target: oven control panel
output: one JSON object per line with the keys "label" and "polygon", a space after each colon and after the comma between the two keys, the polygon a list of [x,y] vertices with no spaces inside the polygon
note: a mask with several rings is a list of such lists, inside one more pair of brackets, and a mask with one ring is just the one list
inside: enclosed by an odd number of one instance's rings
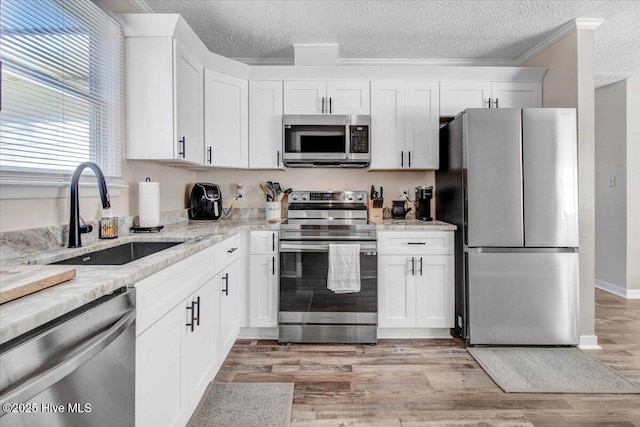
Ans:
{"label": "oven control panel", "polygon": [[330,203],[334,202],[347,203],[357,203],[364,204],[367,200],[367,191],[294,191],[289,196],[289,203]]}

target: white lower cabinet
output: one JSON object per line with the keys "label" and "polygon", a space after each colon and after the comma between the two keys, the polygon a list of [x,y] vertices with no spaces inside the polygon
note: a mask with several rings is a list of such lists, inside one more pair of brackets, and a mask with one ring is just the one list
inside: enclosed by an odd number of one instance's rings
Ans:
{"label": "white lower cabinet", "polygon": [[[418,328],[426,330],[454,327],[454,273],[453,232],[395,232],[379,232],[378,283],[378,327],[382,330],[386,328],[393,328],[397,331]],[[441,245],[434,245],[430,242],[445,242]],[[398,338],[404,336],[399,332]],[[382,334],[384,338],[392,337]]]}
{"label": "white lower cabinet", "polygon": [[214,281],[212,278],[139,336],[136,343],[136,426],[179,426],[185,423],[209,384],[213,370],[218,368],[215,345],[217,323],[215,306]]}
{"label": "white lower cabinet", "polygon": [[250,281],[249,285],[250,293],[250,327],[277,327],[278,298],[279,280],[278,261],[276,255],[260,254],[252,254],[250,257]]}
{"label": "white lower cabinet", "polygon": [[218,292],[220,292],[219,322],[220,349],[219,354],[222,362],[231,349],[238,334],[238,316],[239,276],[239,260],[236,259],[217,275],[215,280],[218,284]]}
{"label": "white lower cabinet", "polygon": [[140,427],[155,426],[182,426],[187,417],[187,395],[183,378],[184,352],[183,348],[184,328],[184,309],[181,303],[136,339],[136,369],[135,412],[136,426]]}
{"label": "white lower cabinet", "polygon": [[244,277],[240,273],[243,267],[238,237],[234,236],[222,242],[201,251],[137,283],[136,394],[136,427],[182,426],[186,424],[234,343],[239,331],[238,315],[240,300],[245,297],[239,292]]}
{"label": "white lower cabinet", "polygon": [[249,279],[249,327],[254,328],[277,328],[278,302],[279,276],[278,231],[251,231],[250,236]]}

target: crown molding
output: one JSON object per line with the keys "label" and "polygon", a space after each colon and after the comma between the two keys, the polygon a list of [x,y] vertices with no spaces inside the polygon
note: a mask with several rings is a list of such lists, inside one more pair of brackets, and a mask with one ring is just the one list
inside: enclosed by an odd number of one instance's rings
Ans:
{"label": "crown molding", "polygon": [[132,5],[141,13],[154,13],[152,9],[146,4],[145,0],[129,0]]}
{"label": "crown molding", "polygon": [[422,59],[400,58],[338,58],[338,65],[359,66],[397,66],[401,65],[412,66],[494,66],[498,67],[503,66],[512,66],[516,65],[513,60],[503,59]]}
{"label": "crown molding", "polygon": [[562,26],[555,32],[530,49],[524,53],[514,61],[514,65],[520,66],[526,62],[539,54],[568,35],[579,29],[596,30],[604,20],[603,19],[589,18],[579,18],[568,22]]}
{"label": "crown molding", "polygon": [[[485,66],[489,67],[518,66],[515,60],[501,59],[421,59],[399,58],[338,58],[337,66],[439,66]],[[294,60],[291,58],[240,58],[236,57],[231,59],[253,66],[285,66],[294,65]]]}
{"label": "crown molding", "polygon": [[234,57],[230,59],[252,66],[285,66],[294,65],[294,61],[293,58],[244,58]]}

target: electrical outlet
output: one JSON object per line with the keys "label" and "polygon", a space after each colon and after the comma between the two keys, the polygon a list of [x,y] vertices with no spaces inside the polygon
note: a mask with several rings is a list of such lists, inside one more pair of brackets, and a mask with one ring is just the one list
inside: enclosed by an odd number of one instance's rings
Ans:
{"label": "electrical outlet", "polygon": [[243,198],[244,198],[244,187],[242,183],[238,183],[236,186],[236,195],[238,199]]}
{"label": "electrical outlet", "polygon": [[611,176],[609,179],[609,187],[615,187],[616,183],[616,181],[615,183],[616,179],[615,176]]}

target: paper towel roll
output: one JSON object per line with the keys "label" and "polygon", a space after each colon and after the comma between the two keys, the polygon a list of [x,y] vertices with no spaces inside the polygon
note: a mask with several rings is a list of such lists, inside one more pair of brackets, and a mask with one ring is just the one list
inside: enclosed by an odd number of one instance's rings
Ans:
{"label": "paper towel roll", "polygon": [[160,225],[160,207],[159,184],[158,182],[153,182],[148,181],[139,183],[139,227],[155,227]]}

